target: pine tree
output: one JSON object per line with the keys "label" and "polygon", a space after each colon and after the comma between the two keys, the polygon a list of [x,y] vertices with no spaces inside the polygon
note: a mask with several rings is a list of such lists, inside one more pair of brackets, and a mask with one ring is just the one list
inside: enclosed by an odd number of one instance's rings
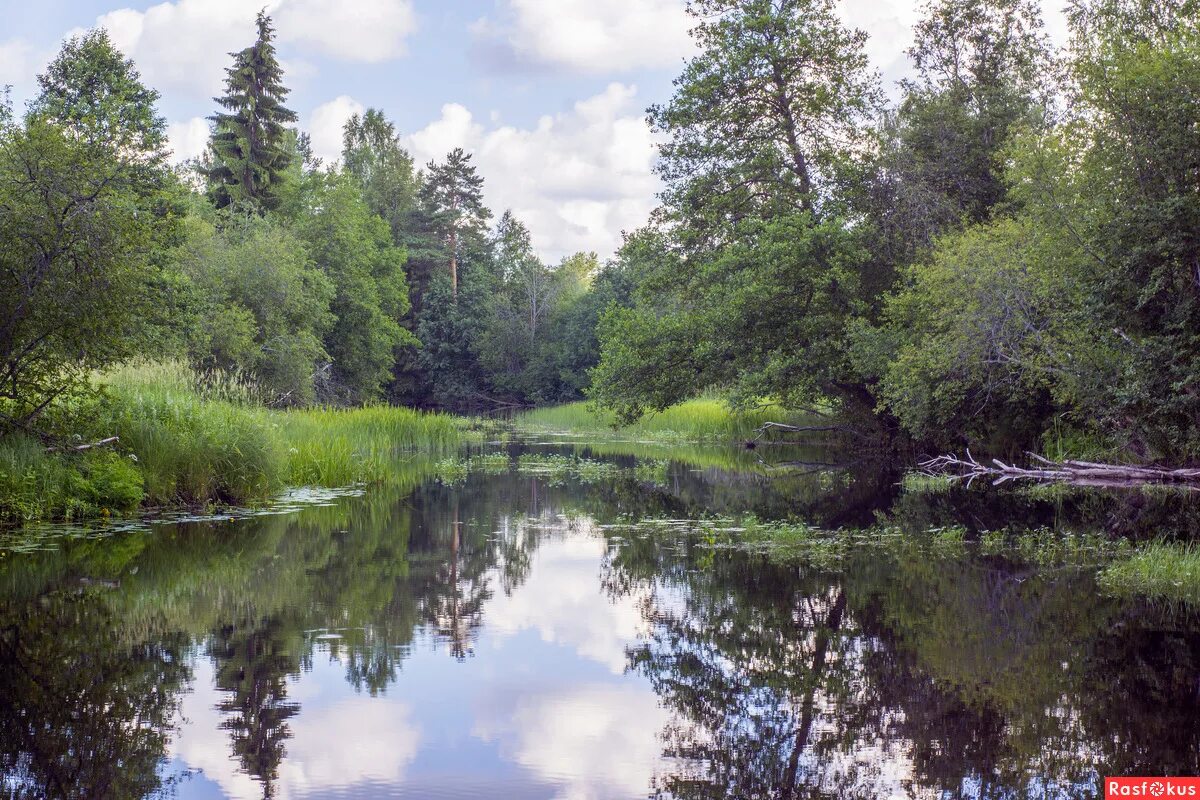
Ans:
{"label": "pine tree", "polygon": [[209,118],[214,124],[214,131],[210,144],[212,165],[202,170],[209,182],[209,195],[218,207],[245,202],[268,210],[279,205],[278,189],[292,160],[294,150],[288,146],[286,123],[297,121],[297,115],[283,105],[289,90],[282,84],[282,70],[276,58],[270,17],[260,12],[257,18],[258,37],[254,45],[232,55],[235,63],[227,71],[226,96],[214,99],[230,113],[218,113]]}
{"label": "pine tree", "polygon": [[443,243],[447,250],[453,298],[458,298],[458,280],[459,238],[464,229],[481,230],[491,213],[484,205],[482,199],[483,178],[477,174],[475,167],[470,164],[471,156],[459,148],[455,148],[441,165],[431,161],[427,166],[428,171],[420,196],[430,232]]}

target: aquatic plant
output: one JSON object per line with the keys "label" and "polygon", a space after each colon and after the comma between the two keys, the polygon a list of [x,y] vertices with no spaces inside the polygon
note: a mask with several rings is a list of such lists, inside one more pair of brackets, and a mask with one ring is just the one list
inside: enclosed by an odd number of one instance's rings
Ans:
{"label": "aquatic plant", "polygon": [[1200,603],[1200,549],[1194,543],[1164,542],[1160,541],[1143,545],[1127,556],[1115,560],[1102,569],[1099,575],[1099,583],[1106,591],[1122,595],[1138,595],[1167,600]]}

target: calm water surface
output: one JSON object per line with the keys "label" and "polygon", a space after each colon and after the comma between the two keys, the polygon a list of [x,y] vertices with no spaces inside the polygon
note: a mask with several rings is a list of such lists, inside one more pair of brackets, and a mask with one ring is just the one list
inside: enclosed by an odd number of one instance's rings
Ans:
{"label": "calm water surface", "polygon": [[568,470],[517,455],[571,452],[566,447],[515,446],[466,473],[415,460],[399,484],[271,515],[143,526],[107,532],[11,537],[0,564],[0,793],[11,797],[350,798],[460,798],[1093,797],[1104,774],[1200,774],[1200,619],[1189,609],[1103,596],[1090,569],[1040,565],[970,549],[863,548],[834,559],[778,561],[730,545],[738,531],[698,530],[686,520],[715,516],[794,517],[829,529],[867,525],[884,516],[914,535],[948,524],[966,525],[969,535],[1010,526],[1087,529],[1113,536],[1188,535],[1198,514],[1191,504],[1145,497],[1087,494],[1050,503],[987,490],[928,496],[901,495],[893,469],[819,453],[769,454],[789,467],[764,465],[748,453],[608,445],[580,449],[591,460]]}

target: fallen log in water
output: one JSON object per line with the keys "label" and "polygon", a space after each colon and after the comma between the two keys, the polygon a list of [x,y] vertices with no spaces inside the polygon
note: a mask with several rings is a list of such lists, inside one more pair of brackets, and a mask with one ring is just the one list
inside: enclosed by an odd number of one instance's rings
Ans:
{"label": "fallen log in water", "polygon": [[965,458],[952,455],[944,455],[922,460],[919,464],[922,473],[934,477],[942,476],[965,481],[969,486],[976,478],[991,478],[995,486],[1010,480],[1062,481],[1078,485],[1103,486],[1125,486],[1150,483],[1183,485],[1192,488],[1200,488],[1200,468],[1170,468],[1147,466],[1108,464],[1076,460],[1053,461],[1033,453],[1026,454],[1039,466],[1026,468],[1008,464],[993,458],[990,464],[980,463],[968,450]]}

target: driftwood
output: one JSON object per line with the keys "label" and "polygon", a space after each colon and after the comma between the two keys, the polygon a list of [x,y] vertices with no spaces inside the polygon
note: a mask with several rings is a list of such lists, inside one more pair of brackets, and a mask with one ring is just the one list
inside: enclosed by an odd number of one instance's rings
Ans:
{"label": "driftwood", "polygon": [[1026,453],[1037,465],[1027,468],[1007,464],[997,459],[992,459],[990,464],[980,463],[968,450],[964,459],[953,455],[938,456],[918,462],[922,473],[934,477],[949,477],[956,480],[965,480],[968,486],[978,478],[992,479],[993,486],[1012,480],[1059,481],[1079,485],[1116,487],[1143,484],[1172,484],[1200,489],[1200,468],[1173,468],[1111,464],[1074,460],[1053,461],[1032,453]]}
{"label": "driftwood", "polygon": [[54,446],[46,448],[48,452],[52,452],[61,450],[74,451],[83,451],[98,447],[110,445],[119,441],[119,436],[113,436],[94,442],[71,447],[58,447]]}

